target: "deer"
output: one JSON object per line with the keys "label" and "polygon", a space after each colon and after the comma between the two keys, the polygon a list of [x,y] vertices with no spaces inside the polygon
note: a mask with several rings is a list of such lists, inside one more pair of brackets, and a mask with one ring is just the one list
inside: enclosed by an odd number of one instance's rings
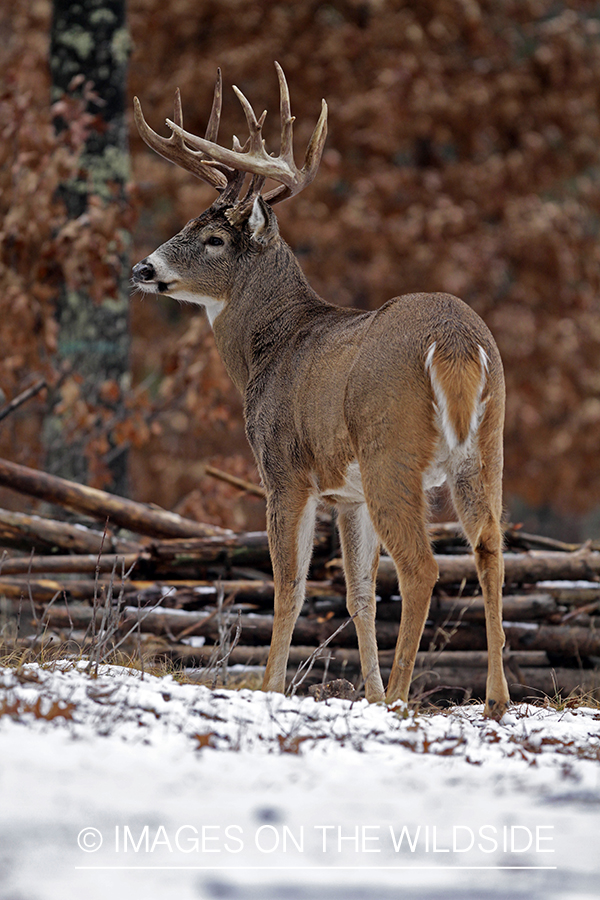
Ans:
{"label": "deer", "polygon": [[[244,145],[234,136],[232,150],[218,144],[223,82],[218,69],[211,110],[204,138],[184,130],[180,92],[176,90],[174,118],[165,120],[171,135],[163,138],[146,123],[138,97],[134,99],[134,118],[141,137],[153,151],[215,188],[217,197],[210,207],[132,268],[132,285],[148,294],[162,295],[205,308],[224,367],[243,398],[245,428],[266,495],[267,533],[275,587],[272,637],[262,689],[284,693],[292,633],[304,600],[319,504],[335,509],[345,576],[347,609],[355,624],[366,700],[398,708],[407,702],[416,657],[439,572],[427,529],[429,491],[446,482],[466,538],[472,547],[485,608],[488,666],[484,715],[499,720],[511,702],[503,668],[502,588],[504,575],[502,517],[503,429],[505,401],[504,369],[496,343],[484,322],[466,303],[448,293],[416,293],[395,297],[374,311],[340,307],[325,301],[311,288],[293,252],[280,235],[273,206],[298,194],[314,180],[326,141],[328,108],[324,99],[301,169],[295,163],[289,89],[281,65],[275,63],[279,85],[281,130],[279,156],[268,154],[262,134],[266,111],[258,118],[244,94],[234,85],[250,133]],[[382,683],[376,639],[376,577],[382,545],[395,563],[402,603],[398,637],[387,690]]]}

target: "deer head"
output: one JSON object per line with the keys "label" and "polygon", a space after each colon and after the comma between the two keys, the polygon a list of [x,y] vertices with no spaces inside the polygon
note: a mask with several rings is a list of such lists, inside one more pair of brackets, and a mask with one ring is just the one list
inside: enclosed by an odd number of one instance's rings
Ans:
{"label": "deer head", "polygon": [[[281,137],[279,157],[267,153],[262,133],[266,110],[258,119],[250,103],[237,87],[233,88],[243,108],[250,135],[243,147],[235,136],[231,151],[217,144],[222,104],[222,82],[220,69],[215,84],[212,108],[204,139],[184,130],[180,93],[176,92],[173,121],[166,120],[172,133],[169,138],[161,137],[149,127],[143,115],[139,100],[134,97],[134,114],[137,127],[144,141],[159,154],[214,187],[220,193],[210,208],[187,224],[183,230],[134,267],[133,281],[137,287],[147,292],[167,295],[179,300],[198,303],[205,306],[212,324],[230,297],[234,282],[241,277],[240,260],[247,258],[250,264],[278,239],[277,221],[270,206],[297,194],[312,182],[318,169],[327,133],[327,105],[323,99],[321,112],[308,146],[302,168],[296,166],[293,151],[293,123],[288,86],[281,66],[275,62],[280,91]],[[278,186],[263,194],[267,180],[278,182]],[[252,177],[245,191],[247,176]]]}

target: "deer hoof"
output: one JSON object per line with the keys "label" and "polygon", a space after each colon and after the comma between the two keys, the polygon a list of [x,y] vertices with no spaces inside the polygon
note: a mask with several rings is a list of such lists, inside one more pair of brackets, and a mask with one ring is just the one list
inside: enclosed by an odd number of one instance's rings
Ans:
{"label": "deer hoof", "polygon": [[509,699],[497,700],[488,697],[484,710],[484,716],[485,716],[494,720],[499,721],[507,710],[509,705]]}

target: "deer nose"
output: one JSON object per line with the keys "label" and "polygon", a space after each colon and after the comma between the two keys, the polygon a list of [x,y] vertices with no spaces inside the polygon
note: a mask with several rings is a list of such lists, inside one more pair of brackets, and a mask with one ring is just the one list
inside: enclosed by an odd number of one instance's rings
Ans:
{"label": "deer nose", "polygon": [[146,258],[135,265],[132,270],[132,276],[134,281],[151,281],[155,276],[155,268]]}

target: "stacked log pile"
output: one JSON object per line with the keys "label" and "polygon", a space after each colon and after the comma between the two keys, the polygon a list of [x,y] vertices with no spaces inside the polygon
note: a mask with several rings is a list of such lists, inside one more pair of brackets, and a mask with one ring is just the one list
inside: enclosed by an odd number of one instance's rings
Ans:
{"label": "stacked log pile", "polygon": [[[71,511],[77,521],[0,510],[0,606],[3,652],[55,645],[63,652],[93,654],[109,662],[115,650],[142,658],[146,666],[165,660],[199,678],[241,671],[249,684],[258,681],[267,656],[273,620],[273,584],[265,532],[237,534],[0,460],[0,485]],[[600,698],[600,548],[591,543],[574,546],[508,529],[504,613],[507,642],[505,661],[512,697],[518,699],[588,694]],[[474,560],[455,525],[437,525],[430,529],[440,572],[418,658],[412,693],[419,698],[458,700],[484,696],[487,659],[483,603],[477,583]],[[359,684],[360,674],[355,629],[345,610],[343,573],[331,522],[323,521],[318,528],[306,602],[294,633],[289,675],[293,681],[300,666],[306,675],[300,691],[312,683],[342,676]],[[377,634],[383,678],[389,675],[402,607],[391,560],[383,555],[379,566]]]}

